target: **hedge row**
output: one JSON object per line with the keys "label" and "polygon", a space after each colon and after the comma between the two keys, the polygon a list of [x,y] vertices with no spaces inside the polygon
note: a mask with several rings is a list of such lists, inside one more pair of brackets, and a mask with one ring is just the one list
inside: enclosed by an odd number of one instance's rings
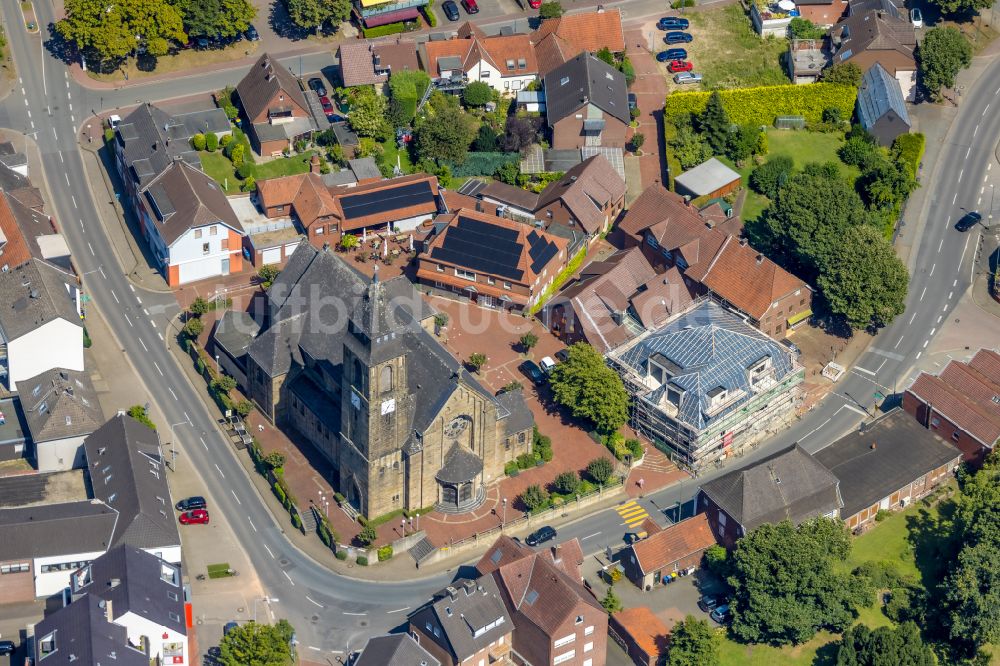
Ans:
{"label": "hedge row", "polygon": [[402,105],[408,120],[413,120],[418,102],[430,84],[430,77],[424,72],[418,71],[403,71],[395,73],[389,80],[390,96]]}
{"label": "hedge row", "polygon": [[[719,91],[723,106],[731,122],[742,125],[771,125],[777,116],[802,115],[809,122],[821,122],[824,109],[835,108],[841,112],[841,117],[848,118],[853,114],[858,89],[853,87],[827,83],[815,83],[807,85],[795,85],[767,86]],[[668,95],[663,112],[667,118],[675,118],[684,113],[696,114],[703,111],[711,94],[710,92],[684,92]]]}
{"label": "hedge row", "polygon": [[502,166],[508,163],[519,163],[520,153],[492,152],[469,152],[462,165],[447,164],[453,177],[492,176]]}
{"label": "hedge row", "polygon": [[923,134],[919,133],[913,133],[911,134],[902,134],[897,137],[893,146],[898,156],[907,166],[910,173],[910,177],[915,179],[919,171],[919,167],[925,150],[925,138]]}
{"label": "hedge row", "polygon": [[364,38],[373,38],[402,33],[408,31],[407,23],[403,22],[398,22],[370,28],[361,28]]}

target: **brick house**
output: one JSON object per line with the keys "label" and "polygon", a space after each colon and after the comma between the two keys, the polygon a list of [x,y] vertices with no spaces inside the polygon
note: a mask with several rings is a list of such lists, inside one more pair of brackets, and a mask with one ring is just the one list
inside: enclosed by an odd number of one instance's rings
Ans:
{"label": "brick house", "polygon": [[961,451],[965,461],[977,464],[1000,443],[1000,354],[995,350],[981,349],[968,361],[951,360],[937,376],[923,371],[903,393],[902,408],[916,419],[920,424],[950,441]]}
{"label": "brick house", "polygon": [[277,155],[293,144],[296,139],[309,136],[318,128],[304,92],[295,76],[265,53],[256,62],[236,87],[236,93],[243,118],[246,122],[246,130],[254,151],[261,155]]}
{"label": "brick house", "polygon": [[258,182],[256,194],[258,204],[268,218],[281,218],[293,215],[313,245],[320,247],[338,237],[339,210],[329,188],[324,183],[320,175],[320,161],[318,155],[313,155],[309,173],[263,180]]}
{"label": "brick house", "polygon": [[621,10],[600,8],[594,11],[576,12],[552,19],[542,21],[537,30],[531,33],[531,37],[542,76],[583,52],[596,52],[606,47],[613,53],[621,53],[625,51]]}
{"label": "brick house", "polygon": [[907,17],[905,8],[901,10],[890,0],[852,0],[849,4],[847,15],[830,29],[830,39],[833,64],[852,61],[865,71],[878,62],[891,75],[898,80],[904,97],[907,101],[913,101],[916,90],[916,66],[915,51],[917,43],[915,29]]}
{"label": "brick house", "polygon": [[838,517],[844,502],[841,497],[839,479],[817,459],[796,444],[762,459],[743,466],[702,485],[697,496],[697,508],[704,512],[710,525],[722,544],[730,548],[740,538],[762,524],[779,522],[786,519],[797,525],[813,517]]}
{"label": "brick house", "polygon": [[374,85],[378,88],[387,81],[393,72],[419,70],[416,45],[413,41],[375,42],[364,40],[344,43],[339,46],[339,57],[341,78],[345,87],[364,85]]}
{"label": "brick house", "polygon": [[481,81],[502,94],[512,94],[524,88],[538,77],[538,67],[529,35],[522,34],[509,34],[488,36],[472,23],[467,22],[459,28],[456,39],[429,41],[423,45],[424,68],[432,79],[452,80],[455,76],[470,81]]}
{"label": "brick house", "polygon": [[623,567],[626,577],[642,590],[649,591],[657,584],[666,583],[672,574],[700,566],[704,551],[717,542],[706,514],[700,513],[638,541],[623,549],[616,557]]}
{"label": "brick house", "polygon": [[589,146],[624,147],[631,117],[628,105],[626,81],[624,75],[588,52],[583,52],[547,73],[542,81],[546,97],[546,121],[552,137],[551,144],[552,149],[576,149]]}
{"label": "brick house", "polygon": [[417,280],[430,289],[458,293],[488,307],[519,310],[529,308],[546,290],[568,261],[566,240],[521,223],[467,209],[460,209],[452,214],[439,216],[436,233],[425,242],[425,249],[417,258]]}
{"label": "brick house", "polygon": [[[425,221],[430,220],[445,209],[436,177],[428,174],[419,173],[359,185],[349,188],[336,188],[331,190],[336,209],[335,216],[339,233],[331,236],[330,242],[339,241],[340,236],[346,232],[361,236],[371,232],[387,231],[394,232],[413,230]],[[310,232],[310,241],[318,234]]]}
{"label": "brick house", "polygon": [[670,631],[662,621],[646,607],[630,607],[617,612],[609,618],[609,636],[622,647],[636,666],[661,666],[666,658],[668,650]]}
{"label": "brick house", "polygon": [[874,524],[878,512],[903,509],[952,477],[962,458],[961,451],[934,432],[924,428],[900,408],[896,408],[817,452],[814,457],[840,479],[840,490],[844,503],[840,515],[849,529],[860,531]]}

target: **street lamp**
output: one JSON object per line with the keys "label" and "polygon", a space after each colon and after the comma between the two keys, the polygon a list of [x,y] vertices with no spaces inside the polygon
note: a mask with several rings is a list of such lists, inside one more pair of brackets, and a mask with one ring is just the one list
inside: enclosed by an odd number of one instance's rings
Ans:
{"label": "street lamp", "polygon": [[416,528],[419,532],[419,517],[420,515],[418,511],[417,513],[415,513]]}
{"label": "street lamp", "polygon": [[170,444],[171,460],[170,468],[172,471],[176,471],[176,442],[175,444],[176,437],[174,429],[177,426],[189,424],[189,421],[186,421],[170,424],[171,440]]}
{"label": "street lamp", "polygon": [[401,525],[400,529],[401,535],[405,537],[406,533],[405,526],[406,528],[406,519],[404,518],[402,519],[401,520]]}
{"label": "street lamp", "polygon": [[254,598],[254,615],[253,620],[256,624],[257,620],[257,606],[258,602],[273,603],[279,603],[279,598],[263,597],[261,598]]}
{"label": "street lamp", "polygon": [[505,496],[502,500],[502,521],[501,530],[503,530],[505,523],[507,500]]}

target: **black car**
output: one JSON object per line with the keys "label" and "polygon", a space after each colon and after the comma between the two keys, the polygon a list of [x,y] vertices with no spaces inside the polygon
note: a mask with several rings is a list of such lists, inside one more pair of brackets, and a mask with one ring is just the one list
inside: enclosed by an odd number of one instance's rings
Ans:
{"label": "black car", "polygon": [[710,612],[720,606],[724,600],[720,595],[703,595],[697,602],[699,608],[706,613]]}
{"label": "black car", "polygon": [[456,3],[452,0],[446,0],[442,4],[442,9],[447,17],[451,21],[458,21],[460,18],[460,14]]}
{"label": "black car", "polygon": [[641,539],[638,533],[634,532],[626,532],[624,535],[623,540],[626,545],[631,545],[635,543]]}
{"label": "black car", "polygon": [[732,612],[730,607],[728,604],[724,604],[713,610],[709,615],[713,621],[721,625],[728,624],[732,619]]}
{"label": "black car", "polygon": [[659,62],[668,62],[678,60],[686,60],[688,55],[686,50],[682,48],[673,48],[662,51],[656,55],[656,60]]}
{"label": "black car", "polygon": [[535,531],[526,538],[526,544],[533,547],[555,538],[557,534],[556,530],[550,526],[544,526]]}
{"label": "black car", "polygon": [[628,93],[627,100],[628,98],[628,106],[630,110],[634,110],[638,108],[637,105],[637,97],[635,93]]}
{"label": "black car", "polygon": [[689,27],[689,23],[688,19],[677,17],[662,17],[657,24],[657,28],[661,30],[684,30]]}
{"label": "black car", "polygon": [[689,43],[693,41],[693,38],[691,34],[683,32],[673,31],[675,32],[668,32],[664,37],[664,41],[666,44]]}
{"label": "black car", "polygon": [[560,363],[566,362],[568,359],[568,348],[563,348],[555,353],[554,356]]}
{"label": "black car", "polygon": [[204,497],[198,496],[193,496],[176,502],[175,508],[179,511],[188,511],[198,509],[204,509],[207,507],[207,503]]}
{"label": "black car", "polygon": [[955,229],[961,232],[966,232],[981,222],[982,218],[980,213],[974,211],[966,214],[955,224]]}
{"label": "black car", "polygon": [[259,34],[253,25],[249,25],[247,29],[244,34],[248,41],[257,41],[260,39]]}
{"label": "black car", "polygon": [[319,97],[323,97],[327,95],[327,91],[324,84],[320,78],[315,77],[308,80],[308,87],[314,91]]}
{"label": "black car", "polygon": [[10,655],[14,653],[16,646],[14,642],[9,640],[0,640],[0,656],[5,655]]}
{"label": "black car", "polygon": [[519,370],[535,384],[539,386],[544,384],[546,377],[544,373],[541,369],[535,362],[528,360],[519,365]]}

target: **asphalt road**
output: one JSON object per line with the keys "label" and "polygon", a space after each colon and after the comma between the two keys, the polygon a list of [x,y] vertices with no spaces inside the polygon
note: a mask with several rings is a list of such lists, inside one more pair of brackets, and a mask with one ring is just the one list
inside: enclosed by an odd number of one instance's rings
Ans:
{"label": "asphalt road", "polygon": [[[449,579],[445,574],[401,583],[371,583],[332,573],[292,547],[246,477],[229,444],[164,345],[165,311],[174,305],[170,296],[135,291],[122,273],[95,210],[75,136],[91,112],[218,89],[239,79],[241,71],[229,71],[101,92],[83,89],[67,76],[64,65],[44,51],[40,36],[26,34],[17,3],[3,3],[2,10],[20,79],[14,92],[0,106],[0,125],[33,135],[40,148],[54,215],[61,224],[88,291],[171,426],[171,430],[202,475],[216,506],[230,521],[269,595],[281,599],[275,610],[295,624],[302,647],[317,656],[359,647],[365,636],[390,628]],[[839,384],[836,393],[799,422],[746,457],[754,458],[796,441],[815,451],[858,424],[873,403],[873,392],[891,393],[894,380],[902,380],[968,285],[977,232],[961,234],[950,228],[964,208],[977,209],[1000,127],[1000,114],[986,112],[1000,107],[1000,66],[992,66],[966,95],[939,165],[937,182],[928,184],[930,208],[904,315],[877,336],[872,347]],[[580,537],[588,553],[621,543],[624,522],[614,510],[605,510],[560,530],[560,538]],[[693,496],[700,480],[691,479],[641,501],[651,513]],[[35,0],[38,23],[44,27],[53,19],[48,0]],[[302,72],[314,71],[330,60],[325,56],[304,56]],[[297,71],[298,57],[284,62]]]}

